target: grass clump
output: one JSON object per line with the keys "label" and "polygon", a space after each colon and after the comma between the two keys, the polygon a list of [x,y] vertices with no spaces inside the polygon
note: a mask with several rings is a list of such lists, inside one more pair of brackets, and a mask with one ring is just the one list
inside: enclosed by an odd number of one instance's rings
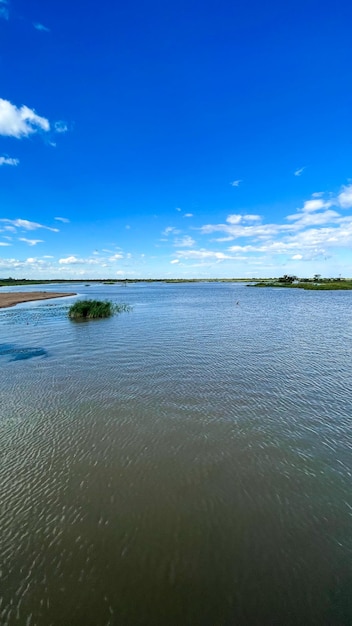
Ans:
{"label": "grass clump", "polygon": [[90,319],[98,319],[110,317],[116,313],[127,312],[131,310],[130,306],[126,304],[115,304],[110,301],[104,301],[89,299],[76,301],[69,309],[68,314],[70,318],[75,320]]}

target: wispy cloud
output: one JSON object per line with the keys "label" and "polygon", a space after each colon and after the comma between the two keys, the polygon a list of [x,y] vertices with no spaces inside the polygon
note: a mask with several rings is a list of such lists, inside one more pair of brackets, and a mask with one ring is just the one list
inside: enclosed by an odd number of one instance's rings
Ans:
{"label": "wispy cloud", "polygon": [[9,18],[9,7],[8,9],[9,4],[7,0],[0,0],[0,18],[8,20]]}
{"label": "wispy cloud", "polygon": [[292,214],[286,216],[281,223],[264,223],[259,215],[229,215],[224,224],[207,224],[200,228],[200,232],[204,235],[209,235],[215,232],[220,232],[226,235],[214,241],[218,243],[232,240],[236,244],[229,247],[226,251],[201,249],[200,250],[178,251],[178,256],[184,258],[210,259],[212,255],[217,259],[232,257],[238,259],[238,255],[246,257],[253,262],[257,259],[263,262],[278,256],[295,261],[303,261],[329,258],[333,249],[349,249],[352,245],[352,214],[343,215],[340,209],[352,209],[352,183],[343,186],[337,194],[328,194],[316,193]]}
{"label": "wispy cloud", "polygon": [[68,125],[65,121],[61,120],[54,122],[54,129],[56,133],[66,133],[68,130]]}
{"label": "wispy cloud", "polygon": [[175,235],[180,233],[181,231],[175,227],[171,226],[167,226],[162,233],[162,235],[167,237],[168,236],[172,234],[174,234]]}
{"label": "wispy cloud", "polygon": [[238,179],[233,181],[229,184],[234,187],[239,187],[239,186],[243,181],[240,179]]}
{"label": "wispy cloud", "polygon": [[170,261],[170,264],[177,264],[181,261],[178,259],[174,259]]}
{"label": "wispy cloud", "polygon": [[185,235],[184,237],[175,239],[175,241],[174,245],[177,247],[190,247],[194,246],[195,242],[195,241],[191,236]]}
{"label": "wispy cloud", "polygon": [[11,244],[7,242],[0,242],[0,246],[6,247],[4,246],[10,246]]}
{"label": "wispy cloud", "polygon": [[294,171],[294,176],[299,177],[301,176],[303,172],[306,168],[304,167],[302,167]]}
{"label": "wispy cloud", "polygon": [[15,219],[13,220],[5,218],[0,218],[0,222],[4,223],[11,227],[21,229],[28,230],[45,229],[54,232],[59,232],[59,229],[50,227],[42,224],[21,219]]}
{"label": "wispy cloud", "polygon": [[177,254],[179,257],[187,259],[191,258],[192,259],[212,259],[218,261],[222,261],[226,259],[231,259],[232,256],[223,252],[204,249],[198,250],[187,250],[178,251]]}
{"label": "wispy cloud", "polygon": [[110,257],[109,256],[109,261],[115,261],[119,260],[123,258],[123,254],[119,253],[117,253],[115,254]]}
{"label": "wispy cloud", "polygon": [[184,216],[185,218],[189,218],[193,217],[193,214],[191,213],[185,213]]}
{"label": "wispy cloud", "polygon": [[24,242],[31,246],[34,246],[38,244],[39,243],[43,243],[43,240],[35,239],[29,239],[22,237],[23,238],[19,238],[19,242],[20,241]]}
{"label": "wispy cloud", "polygon": [[46,132],[50,131],[50,124],[47,119],[36,114],[35,111],[24,105],[18,108],[10,102],[4,99],[0,98],[0,135],[18,138],[26,137],[40,131]]}
{"label": "wispy cloud", "polygon": [[71,221],[67,218],[61,217],[55,217],[54,219],[63,223],[68,223]]}
{"label": "wispy cloud", "polygon": [[336,218],[340,217],[339,213],[333,210],[328,210],[311,213],[305,213],[303,212],[288,216],[286,219],[293,221],[294,219],[295,229],[310,226],[316,226],[336,222]]}
{"label": "wispy cloud", "polygon": [[79,265],[96,266],[107,267],[107,264],[101,260],[95,257],[82,258],[72,255],[71,256],[60,258],[58,262],[61,266]]}
{"label": "wispy cloud", "polygon": [[19,163],[19,159],[2,156],[0,156],[0,166],[6,165],[13,166],[17,166]]}
{"label": "wispy cloud", "polygon": [[261,216],[252,214],[245,214],[247,215],[239,214],[231,214],[233,215],[229,215],[226,221],[230,224],[237,224],[245,222],[257,222],[262,220]]}
{"label": "wispy cloud", "polygon": [[39,31],[44,32],[50,32],[50,28],[49,28],[42,24],[38,22],[34,22],[33,25],[34,28]]}

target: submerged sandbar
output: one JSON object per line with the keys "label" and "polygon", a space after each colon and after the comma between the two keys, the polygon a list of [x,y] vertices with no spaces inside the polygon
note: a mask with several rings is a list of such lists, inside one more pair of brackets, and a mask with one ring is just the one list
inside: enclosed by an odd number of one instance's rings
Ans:
{"label": "submerged sandbar", "polygon": [[40,291],[36,292],[0,292],[0,308],[4,308],[14,306],[17,304],[26,302],[49,299],[54,298],[64,297],[78,295],[75,293],[63,293],[53,292]]}

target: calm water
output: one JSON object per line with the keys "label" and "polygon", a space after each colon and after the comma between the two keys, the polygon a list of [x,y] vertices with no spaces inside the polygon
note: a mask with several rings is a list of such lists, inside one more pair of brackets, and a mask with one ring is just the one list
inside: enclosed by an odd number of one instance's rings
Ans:
{"label": "calm water", "polygon": [[[352,501],[351,497],[352,391],[351,379],[352,293],[257,289],[232,284],[143,285],[125,287],[104,285],[76,286],[78,292],[132,304],[133,312],[106,320],[78,323],[67,320],[68,299],[26,304],[0,312],[0,626],[252,625],[352,625]],[[44,289],[68,291],[56,285]]]}

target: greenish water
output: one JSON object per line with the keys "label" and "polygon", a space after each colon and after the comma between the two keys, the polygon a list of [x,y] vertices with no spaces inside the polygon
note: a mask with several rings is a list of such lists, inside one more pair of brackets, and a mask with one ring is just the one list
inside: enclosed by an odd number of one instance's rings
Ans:
{"label": "greenish water", "polygon": [[[217,625],[346,625],[352,623],[352,546],[351,451],[352,391],[351,387],[352,293],[246,288],[243,284],[173,284],[76,286],[79,294],[131,304],[134,312],[109,319],[76,324],[67,318],[67,307],[74,299],[25,304],[0,312],[0,626],[24,626]],[[54,286],[52,291],[65,291],[65,286]]]}

